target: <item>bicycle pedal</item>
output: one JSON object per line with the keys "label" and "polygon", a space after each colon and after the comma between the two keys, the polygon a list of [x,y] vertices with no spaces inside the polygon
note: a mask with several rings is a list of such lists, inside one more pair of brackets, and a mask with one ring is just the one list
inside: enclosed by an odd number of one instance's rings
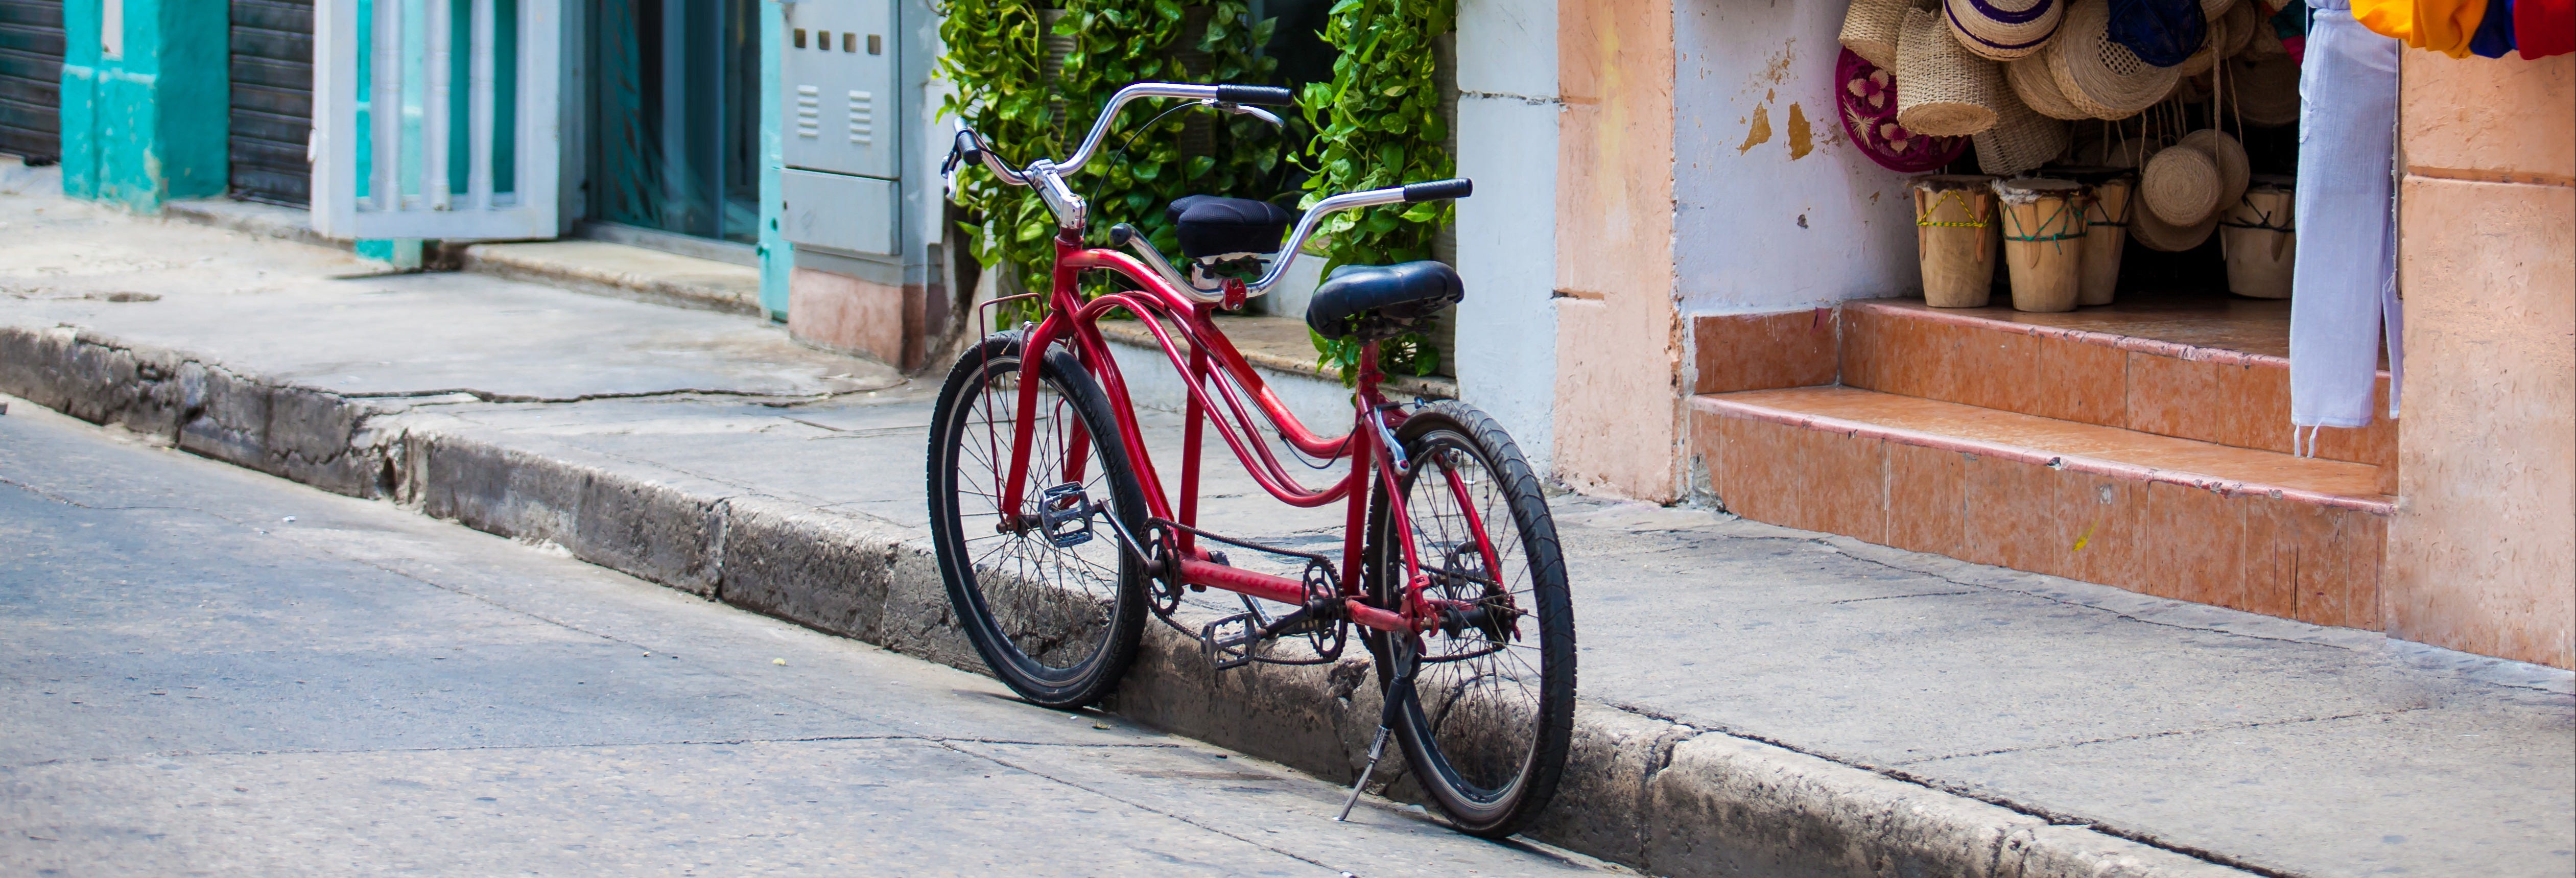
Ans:
{"label": "bicycle pedal", "polygon": [[1204,626],[1200,635],[1204,655],[1209,659],[1214,669],[1220,671],[1250,664],[1254,661],[1252,651],[1256,645],[1260,631],[1255,617],[1248,612],[1217,619]]}
{"label": "bicycle pedal", "polygon": [[1039,514],[1042,535],[1049,543],[1058,548],[1069,548],[1089,542],[1093,538],[1091,517],[1100,507],[1089,502],[1081,484],[1073,481],[1044,489]]}

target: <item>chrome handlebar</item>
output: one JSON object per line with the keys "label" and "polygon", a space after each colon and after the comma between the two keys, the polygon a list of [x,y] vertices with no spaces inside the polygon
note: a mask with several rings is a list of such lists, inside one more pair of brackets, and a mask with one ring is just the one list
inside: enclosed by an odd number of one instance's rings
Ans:
{"label": "chrome handlebar", "polygon": [[[1063,181],[1090,160],[1125,103],[1147,97],[1191,99],[1220,110],[1259,118],[1276,126],[1283,124],[1278,116],[1247,104],[1255,102],[1285,104],[1294,101],[1287,89],[1252,86],[1146,82],[1131,84],[1115,93],[1074,154],[1062,162],[1037,159],[1021,170],[1009,167],[978,132],[960,127],[953,149],[951,167],[960,159],[979,162],[1006,184],[1035,187],[1063,228],[1077,233],[1087,225],[1087,203]],[[1307,210],[1262,278],[1245,286],[1246,297],[1264,295],[1283,278],[1320,220],[1337,211],[1408,202],[1467,197],[1473,188],[1469,180],[1456,179],[1332,195]],[[1222,280],[1212,287],[1196,265],[1187,277],[1132,227],[1122,224],[1112,230],[1112,243],[1132,249],[1149,267],[1193,300],[1213,304],[1226,298]]]}

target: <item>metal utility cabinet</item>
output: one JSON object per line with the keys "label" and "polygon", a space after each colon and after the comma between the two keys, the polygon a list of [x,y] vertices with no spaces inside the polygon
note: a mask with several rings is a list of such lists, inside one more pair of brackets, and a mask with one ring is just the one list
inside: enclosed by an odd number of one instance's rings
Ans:
{"label": "metal utility cabinet", "polygon": [[806,0],[785,5],[789,39],[781,53],[784,118],[783,144],[784,236],[799,247],[856,255],[893,256],[900,254],[898,227],[901,103],[896,97],[898,41],[894,37],[894,7],[890,0]]}

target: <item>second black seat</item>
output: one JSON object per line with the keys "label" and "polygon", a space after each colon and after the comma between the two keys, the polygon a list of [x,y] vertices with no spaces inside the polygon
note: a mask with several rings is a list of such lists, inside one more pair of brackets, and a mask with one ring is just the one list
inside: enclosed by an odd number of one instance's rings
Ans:
{"label": "second black seat", "polygon": [[1172,201],[1167,208],[1167,217],[1176,225],[1181,249],[1186,258],[1197,259],[1243,254],[1270,254],[1279,250],[1286,232],[1294,218],[1287,210],[1265,201],[1205,195],[1190,195]]}

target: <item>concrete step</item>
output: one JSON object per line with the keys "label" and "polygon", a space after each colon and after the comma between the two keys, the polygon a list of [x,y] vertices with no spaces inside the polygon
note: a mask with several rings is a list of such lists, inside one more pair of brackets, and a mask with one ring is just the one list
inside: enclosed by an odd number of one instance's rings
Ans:
{"label": "concrete step", "polygon": [[[1840,310],[1839,381],[1847,386],[2251,449],[2292,453],[2287,351],[2289,302],[2220,297],[2191,297],[2116,304],[2059,314],[2018,313],[2007,307],[1935,310],[1919,300],[1890,299],[1846,303]],[[2320,431],[2316,457],[2381,466],[2388,477],[2379,490],[2393,493],[2397,423],[2383,419],[2364,429]],[[2382,372],[2379,392],[2384,406],[2388,377]]]}
{"label": "concrete step", "polygon": [[2132,591],[2328,625],[2377,630],[2379,560],[2395,498],[2380,493],[2378,468],[1853,387],[1827,386],[1700,395],[1692,400],[1693,452],[1709,493],[1730,512],[1764,522],[1851,536],[1887,546],[2116,586]]}

